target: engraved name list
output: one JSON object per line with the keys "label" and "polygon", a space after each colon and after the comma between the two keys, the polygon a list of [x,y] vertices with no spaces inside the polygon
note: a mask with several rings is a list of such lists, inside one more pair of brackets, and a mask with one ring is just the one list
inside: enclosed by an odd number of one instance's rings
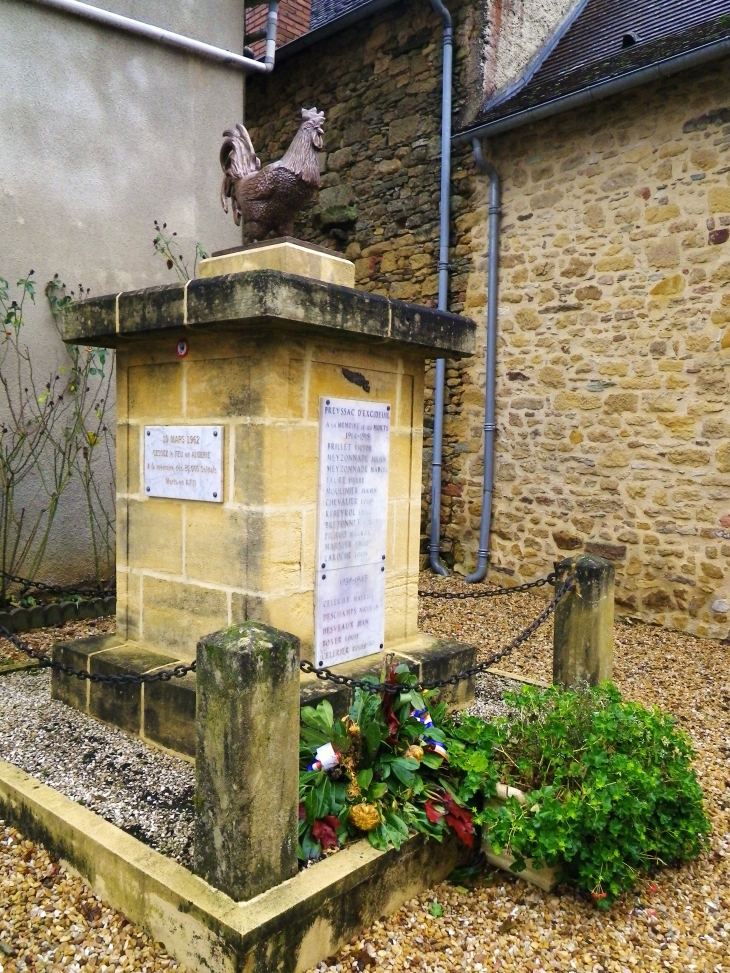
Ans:
{"label": "engraved name list", "polygon": [[319,476],[315,598],[315,662],[318,668],[382,651],[384,639],[384,624],[390,406],[384,403],[322,397],[320,403]]}

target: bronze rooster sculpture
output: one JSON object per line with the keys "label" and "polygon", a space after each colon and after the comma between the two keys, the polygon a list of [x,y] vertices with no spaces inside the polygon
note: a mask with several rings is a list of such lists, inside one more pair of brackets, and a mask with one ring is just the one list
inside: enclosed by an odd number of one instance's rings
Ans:
{"label": "bronze rooster sculpture", "polygon": [[314,109],[302,109],[302,122],[298,131],[283,158],[262,168],[246,128],[241,123],[224,132],[224,140],[220,152],[220,161],[223,172],[221,203],[226,214],[230,198],[235,223],[239,226],[243,217],[247,237],[253,242],[262,240],[272,232],[277,236],[291,236],[295,217],[298,211],[313,198],[320,186],[320,175],[316,151],[323,147],[322,126],[326,115]]}

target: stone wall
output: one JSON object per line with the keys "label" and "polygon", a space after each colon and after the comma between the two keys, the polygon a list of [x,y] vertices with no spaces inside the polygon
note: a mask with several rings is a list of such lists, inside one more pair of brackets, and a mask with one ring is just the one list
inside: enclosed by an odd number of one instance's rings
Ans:
{"label": "stone wall", "polygon": [[[250,78],[247,87],[247,125],[263,165],[283,156],[300,123],[300,108],[314,106],[325,112],[325,150],[320,157],[322,187],[318,202],[303,210],[294,229],[298,237],[339,250],[355,262],[357,286],[388,296],[436,305],[437,285],[441,83],[441,22],[428,3],[415,2],[393,8],[323,41],[295,57],[279,63],[271,76]],[[474,30],[470,17],[464,23],[456,9],[457,53],[457,103],[462,86],[458,83],[465,72],[467,42]],[[452,309],[458,309],[465,297],[469,255],[465,252],[452,277]],[[455,174],[452,213],[459,214],[466,204],[462,175]]]}
{"label": "stone wall", "polygon": [[[727,410],[730,339],[730,62],[725,61],[499,138],[489,148],[504,182],[500,288],[498,416],[499,440],[492,543],[494,568],[519,580],[542,574],[555,559],[583,549],[616,561],[618,604],[624,611],[671,627],[719,637],[728,635],[730,529],[730,415]],[[472,565],[480,500],[482,456],[475,450],[462,456],[453,478],[463,493],[453,511],[457,570]],[[487,184],[480,179],[468,208],[479,220],[460,239],[475,255],[464,312],[483,322]],[[476,442],[482,417],[480,403],[467,404],[455,425],[466,443]],[[484,372],[477,361],[469,376],[479,386]]]}
{"label": "stone wall", "polygon": [[[585,549],[616,560],[619,609],[668,626],[723,637],[727,634],[730,591],[724,562],[730,553],[730,457],[726,367],[730,345],[730,182],[730,71],[721,63],[501,137],[488,146],[503,180],[498,407],[498,464],[492,540],[492,578],[520,581],[546,573],[554,559]],[[264,163],[281,156],[296,128],[299,107],[314,104],[328,112],[320,203],[302,214],[296,234],[342,251],[355,261],[358,287],[433,305],[437,288],[441,27],[428,5],[415,3],[386,12],[279,64],[273,76],[249,82],[248,123]],[[467,363],[447,363],[442,525],[443,559],[462,573],[474,567],[481,507],[487,214],[487,180],[475,173],[469,150],[458,150],[453,157],[451,309],[468,313],[479,324],[477,355]],[[467,112],[480,76],[483,26],[469,7],[456,7],[456,111]],[[426,417],[423,532],[427,532],[431,419]]]}

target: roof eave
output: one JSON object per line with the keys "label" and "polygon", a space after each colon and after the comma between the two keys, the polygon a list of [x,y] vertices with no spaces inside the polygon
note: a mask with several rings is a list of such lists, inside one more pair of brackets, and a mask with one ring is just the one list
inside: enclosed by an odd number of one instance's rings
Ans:
{"label": "roof eave", "polygon": [[683,70],[718,59],[730,53],[730,37],[725,37],[681,54],[671,56],[613,78],[593,83],[575,91],[539,104],[469,128],[455,134],[452,138],[452,144],[456,146],[466,144],[474,139],[495,136],[556,115],[631,89],[652,81],[660,80]]}
{"label": "roof eave", "polygon": [[277,49],[276,55],[277,61],[283,61],[293,56],[326,38],[347,28],[352,25],[402,1],[400,0],[367,0],[349,11],[298,37]]}

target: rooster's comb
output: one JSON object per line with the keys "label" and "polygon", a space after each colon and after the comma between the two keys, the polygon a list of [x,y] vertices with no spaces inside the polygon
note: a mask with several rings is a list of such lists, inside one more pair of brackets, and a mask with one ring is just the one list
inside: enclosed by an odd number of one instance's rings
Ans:
{"label": "rooster's comb", "polygon": [[316,106],[311,109],[302,108],[302,118],[304,122],[309,121],[314,122],[318,125],[321,125],[325,119],[325,113],[317,111]]}

